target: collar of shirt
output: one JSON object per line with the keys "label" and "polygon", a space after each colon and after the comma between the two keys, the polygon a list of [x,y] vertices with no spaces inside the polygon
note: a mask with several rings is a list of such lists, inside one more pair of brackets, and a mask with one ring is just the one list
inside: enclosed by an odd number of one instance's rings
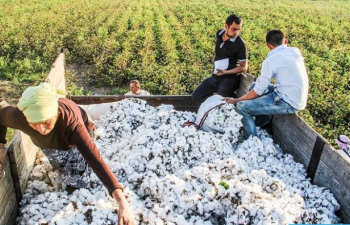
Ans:
{"label": "collar of shirt", "polygon": [[[238,36],[234,37],[236,38],[232,38],[228,39],[231,41],[229,42],[235,42],[235,41]],[[223,36],[222,35],[225,31],[225,29],[224,29],[219,32],[219,36]]]}
{"label": "collar of shirt", "polygon": [[287,48],[287,45],[283,44],[279,46],[270,51],[267,55],[268,57],[283,49]]}

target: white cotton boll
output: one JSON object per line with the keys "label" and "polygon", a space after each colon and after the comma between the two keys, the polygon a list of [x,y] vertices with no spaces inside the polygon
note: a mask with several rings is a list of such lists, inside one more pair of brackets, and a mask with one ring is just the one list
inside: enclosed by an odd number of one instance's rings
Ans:
{"label": "white cotton boll", "polygon": [[105,129],[101,127],[99,128],[97,128],[94,132],[95,138],[104,138],[105,136]]}
{"label": "white cotton boll", "polygon": [[105,221],[101,219],[94,219],[94,221],[90,224],[93,225],[104,225],[105,223]]}
{"label": "white cotton boll", "polygon": [[[108,220],[114,222],[112,223],[116,223],[118,220],[118,215],[117,214],[113,212],[109,212],[107,216]],[[135,214],[135,213],[133,210],[134,214]]]}
{"label": "white cotton boll", "polygon": [[55,190],[56,191],[65,190],[66,188],[66,184],[58,173],[57,171],[50,171],[48,174],[48,176],[50,180],[52,185],[54,186]]}
{"label": "white cotton boll", "polygon": [[87,198],[89,194],[87,190],[85,189],[80,189],[79,192],[79,196],[83,198]]}
{"label": "white cotton boll", "polygon": [[69,225],[69,222],[64,219],[60,219],[56,221],[55,224],[60,225]]}
{"label": "white cotton boll", "polygon": [[70,215],[66,217],[65,218],[66,222],[70,224],[74,224],[74,223],[76,219],[75,220],[75,215],[73,214],[74,215]]}
{"label": "white cotton boll", "polygon": [[49,222],[49,220],[47,220],[42,218],[43,219],[41,219],[37,222],[40,224],[48,224]]}
{"label": "white cotton boll", "polygon": [[40,171],[34,171],[31,173],[32,179],[42,180],[44,176],[44,174]]}
{"label": "white cotton boll", "polygon": [[96,197],[94,195],[90,195],[86,198],[87,202],[95,202],[96,201]]}
{"label": "white cotton boll", "polygon": [[156,219],[154,219],[149,222],[150,225],[163,225],[164,223],[164,221],[162,219],[158,218]]}
{"label": "white cotton boll", "polygon": [[216,196],[218,192],[217,188],[213,186],[211,186],[207,188],[204,194],[205,197],[209,200],[213,200]]}
{"label": "white cotton boll", "polygon": [[157,216],[154,212],[150,211],[148,215],[148,221],[152,221],[156,219],[157,217]]}
{"label": "white cotton boll", "polygon": [[53,202],[57,200],[58,199],[58,195],[55,193],[49,193],[47,200],[49,202]]}

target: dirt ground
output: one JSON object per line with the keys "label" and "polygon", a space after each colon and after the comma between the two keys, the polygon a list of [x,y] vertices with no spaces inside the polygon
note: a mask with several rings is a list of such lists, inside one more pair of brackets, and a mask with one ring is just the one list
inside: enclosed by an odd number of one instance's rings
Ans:
{"label": "dirt ground", "polygon": [[[112,94],[115,88],[111,87],[97,87],[92,85],[88,82],[89,78],[89,76],[93,76],[92,67],[91,65],[77,64],[71,64],[66,66],[66,70],[67,88],[70,89],[74,86],[78,88],[83,88],[83,90],[85,94],[94,95],[105,95]],[[118,94],[120,93],[116,93],[114,94]]]}

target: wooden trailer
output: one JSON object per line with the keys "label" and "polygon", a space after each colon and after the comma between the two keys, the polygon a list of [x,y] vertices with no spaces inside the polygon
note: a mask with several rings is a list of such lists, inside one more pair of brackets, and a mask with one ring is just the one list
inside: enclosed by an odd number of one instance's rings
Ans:
{"label": "wooden trailer", "polygon": [[[350,223],[350,158],[342,151],[337,151],[318,133],[305,123],[305,121],[297,115],[280,115],[273,116],[271,128],[274,141],[279,144],[284,152],[292,155],[296,161],[304,165],[308,175],[314,184],[325,187],[331,190],[341,206],[341,209],[337,213],[343,223]],[[13,225],[18,212],[18,203],[21,199],[29,176],[34,164],[35,158],[38,148],[34,146],[28,136],[18,131],[8,147],[8,162],[4,172],[0,177],[0,225]],[[149,105],[156,106],[163,104],[170,104],[174,106],[176,110],[184,110],[196,112],[198,110],[199,104],[193,101],[190,96],[141,96],[137,97],[147,101]],[[64,52],[62,51],[52,67],[47,80],[56,87],[61,89],[65,89],[65,61]],[[85,105],[118,101],[129,97],[116,95],[114,96],[71,96],[71,99],[78,104]],[[238,97],[247,92],[248,85],[255,80],[253,76],[247,74],[242,79],[240,88],[237,93]]]}

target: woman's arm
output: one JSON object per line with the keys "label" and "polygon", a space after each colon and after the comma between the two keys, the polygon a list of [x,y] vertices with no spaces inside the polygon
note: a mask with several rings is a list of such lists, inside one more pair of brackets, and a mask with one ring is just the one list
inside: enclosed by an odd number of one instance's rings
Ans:
{"label": "woman's arm", "polygon": [[8,126],[10,128],[17,129],[21,130],[21,129],[23,125],[26,121],[25,117],[21,111],[18,108],[14,106],[9,106],[5,107],[0,107],[0,143],[6,144],[6,135]]}
{"label": "woman's arm", "polygon": [[123,187],[119,183],[116,177],[113,173],[110,168],[105,162],[102,157],[97,147],[91,138],[86,127],[86,123],[83,117],[84,112],[82,112],[76,104],[68,100],[62,99],[60,104],[62,105],[62,116],[64,113],[64,120],[62,120],[61,124],[65,124],[62,135],[66,142],[71,145],[75,145],[86,161],[107,189],[110,195],[115,199],[119,206],[119,220],[118,225],[134,225],[134,220],[128,204],[123,193]]}
{"label": "woman's arm", "polygon": [[86,161],[102,182],[107,189],[111,196],[115,199],[118,204],[119,208],[118,217],[119,215],[119,224],[128,225],[134,225],[134,220],[133,215],[126,200],[122,190],[122,187],[119,183],[109,167],[105,162],[95,144],[92,140],[87,131],[85,127],[81,126],[79,130],[74,132],[73,139],[73,144],[77,146],[77,148],[83,156]]}
{"label": "woman's arm", "polygon": [[117,190],[113,191],[112,195],[117,202],[119,207],[118,216],[118,222],[119,224],[128,225],[134,225],[134,218],[132,213],[129,207],[129,205],[125,198],[125,197],[121,189],[115,189]]}

